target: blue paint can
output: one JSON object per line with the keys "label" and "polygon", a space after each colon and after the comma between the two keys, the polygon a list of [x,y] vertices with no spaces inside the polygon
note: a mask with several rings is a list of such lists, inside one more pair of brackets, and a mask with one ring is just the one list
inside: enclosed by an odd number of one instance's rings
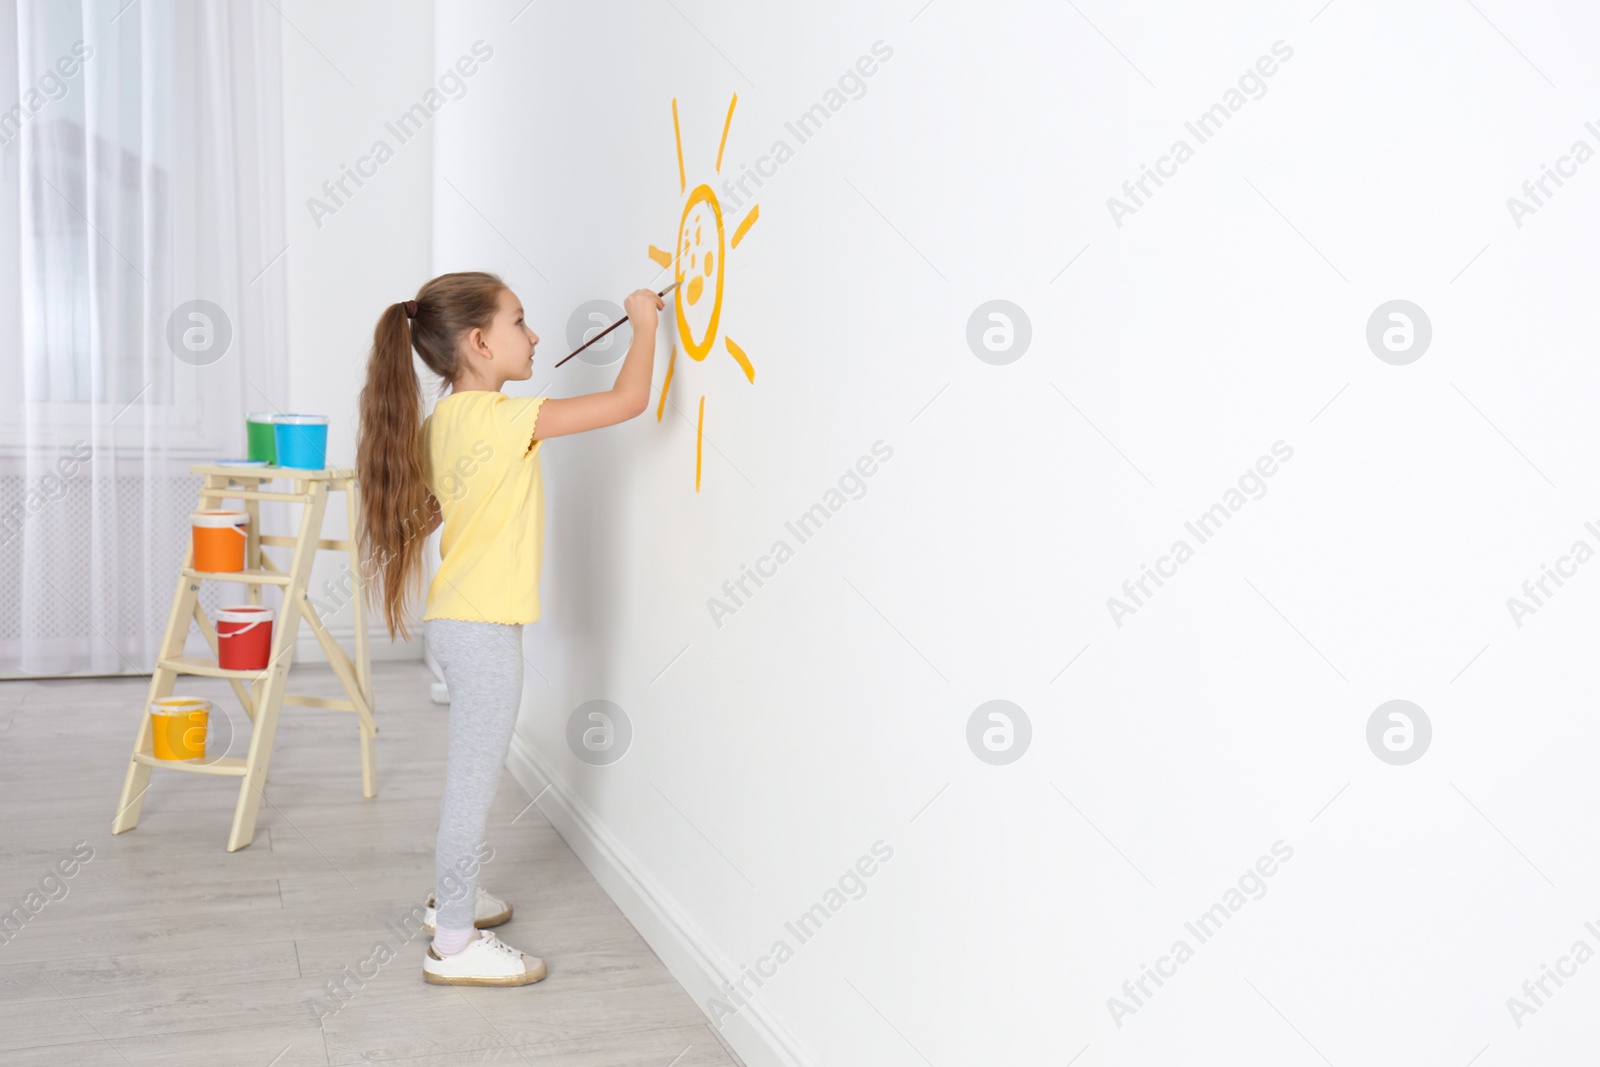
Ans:
{"label": "blue paint can", "polygon": [[326,458],[329,420],[327,416],[306,414],[278,414],[273,423],[278,467],[321,471],[327,468]]}

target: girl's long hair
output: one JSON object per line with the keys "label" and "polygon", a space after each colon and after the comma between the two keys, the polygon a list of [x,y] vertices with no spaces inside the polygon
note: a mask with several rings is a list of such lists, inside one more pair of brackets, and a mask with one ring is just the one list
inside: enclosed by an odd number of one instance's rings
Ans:
{"label": "girl's long hair", "polygon": [[432,517],[424,478],[420,382],[412,360],[413,347],[425,365],[445,383],[454,383],[461,365],[458,347],[465,334],[473,328],[490,329],[501,292],[507,288],[498,276],[483,271],[444,274],[426,283],[416,294],[416,316],[408,320],[404,303],[391,304],[378,319],[359,405],[360,422],[357,447],[357,476],[360,492],[358,548],[369,605],[376,609],[381,586],[381,608],[390,636],[407,639],[407,607],[420,586],[424,533]]}

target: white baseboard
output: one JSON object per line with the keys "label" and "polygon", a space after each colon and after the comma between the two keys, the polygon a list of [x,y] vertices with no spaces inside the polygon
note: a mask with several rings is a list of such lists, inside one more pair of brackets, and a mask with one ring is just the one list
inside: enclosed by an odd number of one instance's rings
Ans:
{"label": "white baseboard", "polygon": [[[538,752],[514,734],[506,768],[531,797],[544,793],[539,809],[701,1009],[714,997],[723,997],[723,986],[739,977],[731,965],[724,963],[704,932],[646,872],[580,797],[557,780]],[[796,1038],[758,996],[722,1022],[721,1035],[749,1067],[812,1067],[817,1061],[802,1050]],[[718,1025],[708,1016],[708,1025]]]}

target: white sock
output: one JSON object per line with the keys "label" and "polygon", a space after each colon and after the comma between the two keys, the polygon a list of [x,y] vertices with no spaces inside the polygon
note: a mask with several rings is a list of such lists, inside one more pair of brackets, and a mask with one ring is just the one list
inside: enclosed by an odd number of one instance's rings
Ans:
{"label": "white sock", "polygon": [[461,930],[453,930],[437,927],[431,944],[440,956],[449,956],[457,954],[464,950],[477,934],[476,928],[471,927]]}

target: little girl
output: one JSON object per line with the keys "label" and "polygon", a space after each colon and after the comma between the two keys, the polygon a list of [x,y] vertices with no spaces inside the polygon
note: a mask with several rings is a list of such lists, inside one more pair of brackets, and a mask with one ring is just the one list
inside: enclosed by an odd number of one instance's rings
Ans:
{"label": "little girl", "polygon": [[[424,925],[434,930],[422,967],[427,983],[458,985],[524,985],[546,977],[545,962],[510,947],[485,929],[509,920],[512,907],[478,886],[478,861],[484,857],[487,818],[512,737],[523,682],[522,626],[540,618],[538,591],[544,516],[539,444],[548,438],[609,426],[637,416],[648,407],[660,297],[644,288],[624,300],[634,337],[611,390],[570,398],[512,397],[499,392],[505,382],[530,379],[537,337],[525,323],[522,304],[494,273],[464,272],[441,275],[422,286],[414,299],[391,305],[378,320],[360,405],[357,471],[361,497],[360,546],[371,593],[382,587],[382,611],[391,636],[407,637],[407,606],[419,583],[425,537],[442,524],[441,564],[427,591],[423,627],[426,644],[441,666],[450,696],[446,774],[436,849],[436,886],[426,905]],[[412,348],[449,389],[424,420]]]}

